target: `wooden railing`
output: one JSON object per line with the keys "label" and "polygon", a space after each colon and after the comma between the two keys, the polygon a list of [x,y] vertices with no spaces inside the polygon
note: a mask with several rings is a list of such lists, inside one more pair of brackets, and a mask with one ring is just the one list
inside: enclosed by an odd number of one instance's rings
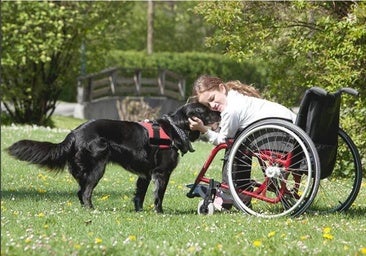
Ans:
{"label": "wooden railing", "polygon": [[78,103],[89,102],[105,97],[118,96],[164,96],[178,100],[185,100],[185,79],[181,76],[171,71],[163,69],[143,69],[121,68],[110,68],[97,73],[78,77]]}

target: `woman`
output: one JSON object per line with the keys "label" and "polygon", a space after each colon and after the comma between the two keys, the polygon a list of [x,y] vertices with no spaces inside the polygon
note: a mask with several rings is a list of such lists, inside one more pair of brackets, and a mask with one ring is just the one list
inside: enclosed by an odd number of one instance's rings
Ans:
{"label": "woman", "polygon": [[[219,111],[221,116],[220,127],[219,131],[214,131],[209,128],[204,126],[202,121],[196,117],[189,119],[191,130],[197,130],[212,143],[215,145],[222,143],[229,138],[234,138],[236,134],[254,122],[264,118],[280,118],[295,122],[296,116],[292,111],[277,103],[260,98],[259,92],[251,86],[243,84],[238,81],[223,82],[220,78],[205,75],[198,78],[193,85],[193,98],[197,101],[207,106],[214,111]],[[237,180],[236,185],[246,190],[252,190],[250,182],[251,164],[251,158],[247,157],[247,167],[241,167],[240,171],[234,178]],[[231,208],[231,203],[221,201],[216,197],[214,204],[217,208],[221,209],[221,205],[225,208]],[[226,168],[223,168],[223,182],[227,183]],[[242,198],[244,202],[250,205],[250,198]],[[215,202],[219,201],[219,206]]]}
{"label": "woman", "polygon": [[243,129],[252,123],[261,119],[273,117],[286,119],[295,123],[296,116],[292,111],[281,105],[261,98],[257,90],[251,86],[243,84],[238,81],[231,81],[224,83],[219,77],[207,76],[205,75],[198,78],[195,82],[193,88],[193,98],[199,102],[207,106],[212,110],[221,112],[220,132],[216,132],[204,126],[201,120],[194,118],[190,119],[190,129],[200,131],[209,141],[215,145],[222,143],[228,138],[233,138],[237,132]]}

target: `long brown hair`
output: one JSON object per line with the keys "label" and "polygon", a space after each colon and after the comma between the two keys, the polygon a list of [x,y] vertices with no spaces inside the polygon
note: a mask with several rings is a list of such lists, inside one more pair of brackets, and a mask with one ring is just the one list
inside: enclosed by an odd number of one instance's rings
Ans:
{"label": "long brown hair", "polygon": [[252,86],[250,85],[244,84],[237,80],[233,81],[223,82],[220,78],[212,76],[204,75],[202,75],[194,82],[192,90],[192,95],[191,100],[195,98],[201,93],[212,90],[218,90],[221,83],[222,84],[229,90],[231,89],[235,90],[244,95],[260,98],[261,98],[259,91]]}

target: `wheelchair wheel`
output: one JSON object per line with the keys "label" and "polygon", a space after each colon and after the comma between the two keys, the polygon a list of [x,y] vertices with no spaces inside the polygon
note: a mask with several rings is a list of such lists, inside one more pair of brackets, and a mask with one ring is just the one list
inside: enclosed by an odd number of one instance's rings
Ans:
{"label": "wheelchair wheel", "polygon": [[227,166],[227,175],[230,191],[234,199],[236,207],[245,212],[257,216],[271,218],[289,215],[292,216],[297,216],[306,211],[316,196],[319,184],[320,176],[320,163],[316,149],[312,141],[304,131],[295,125],[287,121],[280,119],[266,119],[253,124],[243,131],[235,140],[230,151]]}
{"label": "wheelchair wheel", "polygon": [[315,199],[312,205],[308,210],[311,211],[327,213],[328,212],[345,211],[350,208],[350,207],[358,195],[361,185],[362,179],[362,172],[361,159],[357,147],[349,136],[340,128],[338,134],[338,144],[336,162],[332,174],[326,178],[320,180],[319,190]]}
{"label": "wheelchair wheel", "polygon": [[200,200],[198,204],[197,211],[198,214],[201,215],[210,215],[214,214],[215,208],[214,209],[214,204],[212,203],[210,203],[205,206],[205,204],[204,200]]}

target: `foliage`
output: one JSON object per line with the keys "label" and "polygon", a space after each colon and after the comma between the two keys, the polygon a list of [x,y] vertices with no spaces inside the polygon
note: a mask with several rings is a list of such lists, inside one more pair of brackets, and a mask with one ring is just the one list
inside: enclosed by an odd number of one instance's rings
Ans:
{"label": "foliage", "polygon": [[[114,165],[108,165],[106,172],[93,194],[96,210],[90,211],[82,208],[76,196],[77,186],[73,178],[66,171],[57,175],[42,170],[38,167],[14,160],[5,153],[4,149],[17,140],[25,138],[58,142],[62,140],[68,131],[62,126],[55,129],[33,126],[13,126],[1,128],[2,186],[1,211],[1,255],[8,255],[198,255],[361,255],[366,254],[366,237],[359,234],[365,234],[365,183],[355,203],[348,213],[323,215],[305,214],[298,218],[263,219],[249,216],[235,210],[229,213],[216,213],[211,216],[201,216],[196,214],[198,198],[189,199],[185,196],[188,191],[185,185],[193,182],[213,145],[201,142],[193,143],[196,152],[183,156],[177,168],[173,173],[164,199],[165,213],[160,215],[153,212],[152,187],[146,196],[145,211],[138,213],[133,211],[132,198],[137,177]],[[222,162],[220,161],[212,165],[211,173],[220,173]],[[60,125],[71,123],[65,119]]]}
{"label": "foliage", "polygon": [[[3,52],[2,59],[2,99],[10,115],[14,122],[21,123],[49,124],[50,117],[55,109],[55,105],[63,86],[70,81],[71,77],[75,78],[78,71],[80,56],[80,47],[83,39],[91,35],[93,39],[102,38],[102,31],[114,22],[113,16],[119,14],[127,8],[121,8],[109,15],[116,3],[90,2],[19,2],[2,2],[2,48]],[[105,41],[101,39],[91,43],[96,46]],[[112,16],[107,22],[104,15]],[[95,50],[94,56],[102,51]]]}
{"label": "foliage", "polygon": [[[204,45],[204,38],[212,32],[213,28],[207,25],[203,24],[203,19],[199,16],[191,12],[192,8],[198,4],[194,1],[154,1],[153,5],[154,11],[153,51],[156,52],[166,51],[173,52],[196,51],[207,51]],[[147,1],[136,1],[130,12],[126,13],[124,19],[127,27],[118,33],[114,34],[114,40],[115,42],[114,49],[126,51],[129,50],[142,51],[146,51],[146,47],[147,41],[146,37],[147,33]]]}
{"label": "foliage", "polygon": [[351,87],[357,89],[360,94],[360,98],[344,97],[342,108],[342,125],[359,147],[364,167],[366,163],[366,147],[364,138],[366,137],[366,105],[364,99],[366,92],[365,84],[366,80],[366,2],[309,2],[305,1],[287,2],[273,2],[219,1],[220,2],[202,2],[194,11],[203,16],[206,22],[216,27],[215,34],[207,40],[207,46],[218,48],[237,61],[247,61],[251,59],[261,63],[265,69],[268,77],[265,94],[272,99],[287,105],[298,104],[305,89],[314,86],[322,87],[332,92],[342,87]]}
{"label": "foliage", "polygon": [[262,76],[261,71],[256,69],[255,65],[247,62],[239,63],[219,54],[194,52],[174,53],[176,52],[158,52],[148,55],[144,52],[128,51],[111,51],[106,60],[109,66],[114,66],[138,68],[154,68],[159,67],[164,69],[168,69],[182,75],[186,80],[186,89],[187,95],[189,95],[194,81],[200,75],[205,74],[216,75],[229,80],[237,79],[247,83],[253,84],[260,88],[263,83],[261,79]]}

